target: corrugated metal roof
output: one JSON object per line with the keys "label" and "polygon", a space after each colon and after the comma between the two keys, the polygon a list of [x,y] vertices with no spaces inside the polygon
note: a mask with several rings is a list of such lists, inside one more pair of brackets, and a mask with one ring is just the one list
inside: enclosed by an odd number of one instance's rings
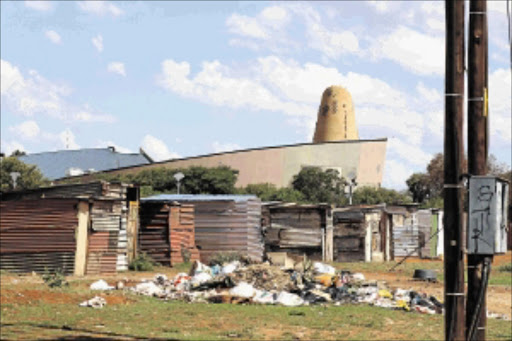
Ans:
{"label": "corrugated metal roof", "polygon": [[137,153],[129,154],[117,153],[113,148],[100,148],[96,149],[89,149],[67,150],[24,155],[17,158],[27,164],[35,165],[39,168],[45,177],[51,180],[66,177],[66,171],[70,168],[78,168],[84,171],[91,169],[98,171],[103,171],[152,163],[142,154]]}
{"label": "corrugated metal roof", "polygon": [[257,196],[253,195],[233,195],[231,194],[225,195],[193,194],[162,194],[153,196],[140,199],[142,202],[155,201],[165,202],[168,201],[206,201],[228,201],[241,202],[253,199],[257,199]]}

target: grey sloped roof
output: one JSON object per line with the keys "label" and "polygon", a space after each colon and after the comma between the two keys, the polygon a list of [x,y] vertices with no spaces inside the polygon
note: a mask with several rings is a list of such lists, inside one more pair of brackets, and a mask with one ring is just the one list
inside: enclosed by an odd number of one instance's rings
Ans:
{"label": "grey sloped roof", "polygon": [[249,200],[253,200],[258,199],[255,195],[237,195],[227,194],[223,195],[197,194],[161,194],[140,199],[143,202],[161,202],[178,201],[176,202],[184,201],[182,202],[190,201],[194,202],[205,201],[230,201],[241,202]]}
{"label": "grey sloped roof", "polygon": [[61,178],[66,176],[66,171],[70,168],[78,168],[84,171],[91,169],[97,171],[102,171],[137,165],[148,164],[152,162],[142,154],[136,153],[129,154],[119,153],[112,148],[97,148],[93,149],[64,150],[52,152],[46,152],[19,156],[18,159],[28,164],[35,165],[39,168],[45,177],[51,180]]}

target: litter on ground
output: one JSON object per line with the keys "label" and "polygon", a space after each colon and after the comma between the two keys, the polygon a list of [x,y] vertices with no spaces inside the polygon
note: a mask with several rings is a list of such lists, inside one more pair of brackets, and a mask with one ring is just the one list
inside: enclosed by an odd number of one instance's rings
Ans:
{"label": "litter on ground", "polygon": [[95,296],[95,297],[89,300],[83,302],[79,304],[79,306],[84,307],[90,307],[98,309],[98,308],[102,308],[107,304],[105,299],[101,297],[97,296]]}
{"label": "litter on ground", "polygon": [[316,304],[366,304],[386,308],[430,314],[442,314],[444,310],[443,304],[432,296],[410,290],[387,288],[384,282],[366,280],[363,274],[346,271],[338,271],[332,266],[318,262],[293,269],[283,268],[266,263],[256,264],[243,264],[238,261],[210,267],[196,260],[188,274],[180,273],[170,279],[158,273],[151,281],[146,279],[129,290],[137,294],[157,297],[166,300],[184,300],[188,302],[246,304],[277,304],[291,307]]}

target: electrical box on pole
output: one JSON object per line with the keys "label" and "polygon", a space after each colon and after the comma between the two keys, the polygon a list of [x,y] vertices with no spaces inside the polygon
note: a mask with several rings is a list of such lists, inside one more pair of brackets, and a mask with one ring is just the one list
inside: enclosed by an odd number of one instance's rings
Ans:
{"label": "electrical box on pole", "polygon": [[491,255],[499,253],[506,253],[507,247],[507,221],[508,199],[509,184],[499,178],[491,176],[471,176],[469,179],[469,196],[467,246],[467,250],[468,254],[484,255]]}

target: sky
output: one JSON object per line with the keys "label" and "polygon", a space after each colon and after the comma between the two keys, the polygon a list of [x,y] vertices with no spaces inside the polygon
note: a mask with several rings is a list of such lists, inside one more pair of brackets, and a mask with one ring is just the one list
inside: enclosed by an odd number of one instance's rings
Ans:
{"label": "sky", "polygon": [[[311,142],[322,92],[330,85],[343,85],[352,95],[360,139],[388,138],[383,186],[400,190],[406,188],[405,181],[413,172],[423,172],[432,156],[443,151],[445,30],[443,2],[355,1],[325,2],[191,2],[1,1],[1,151],[8,154],[17,149],[32,153],[65,149],[114,147],[121,152],[138,152],[140,146],[157,161],[241,149]],[[511,165],[511,77],[505,1],[489,1],[489,85],[490,151],[500,162]]]}

